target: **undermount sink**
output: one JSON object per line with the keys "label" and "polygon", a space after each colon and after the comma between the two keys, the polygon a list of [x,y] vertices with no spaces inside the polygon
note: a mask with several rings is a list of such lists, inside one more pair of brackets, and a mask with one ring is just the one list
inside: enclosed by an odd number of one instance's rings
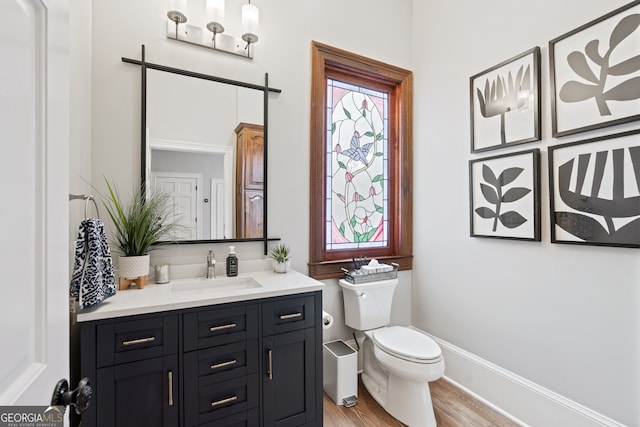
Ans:
{"label": "undermount sink", "polygon": [[173,283],[171,291],[178,293],[186,292],[209,293],[229,292],[250,289],[259,288],[263,286],[253,278],[249,276],[237,277],[215,278],[211,279],[203,278],[186,279]]}

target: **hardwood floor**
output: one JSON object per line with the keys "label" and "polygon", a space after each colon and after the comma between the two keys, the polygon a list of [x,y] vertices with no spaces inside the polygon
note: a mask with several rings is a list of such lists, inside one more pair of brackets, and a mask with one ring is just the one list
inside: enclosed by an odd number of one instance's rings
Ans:
{"label": "hardwood floor", "polygon": [[[438,427],[517,427],[517,424],[493,410],[445,380],[441,379],[435,382],[430,383],[431,394]],[[386,413],[366,390],[359,379],[358,386],[358,404],[350,408],[335,405],[325,392],[324,397],[324,427],[369,427],[396,426],[400,427],[404,425]]]}

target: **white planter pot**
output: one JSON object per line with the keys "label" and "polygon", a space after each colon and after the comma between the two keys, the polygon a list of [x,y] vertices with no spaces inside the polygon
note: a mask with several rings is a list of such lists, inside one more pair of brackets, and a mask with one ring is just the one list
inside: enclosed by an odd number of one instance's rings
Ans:
{"label": "white planter pot", "polygon": [[141,256],[119,256],[119,265],[118,269],[119,273],[119,277],[123,277],[127,279],[135,279],[142,276],[146,276],[149,274],[150,266],[149,254]]}
{"label": "white planter pot", "polygon": [[274,272],[279,273],[286,273],[290,268],[290,260],[281,263],[274,260],[273,262],[273,266]]}

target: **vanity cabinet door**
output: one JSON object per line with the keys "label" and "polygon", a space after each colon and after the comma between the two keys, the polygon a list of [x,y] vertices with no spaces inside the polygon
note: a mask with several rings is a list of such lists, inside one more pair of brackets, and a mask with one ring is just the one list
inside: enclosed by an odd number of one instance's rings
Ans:
{"label": "vanity cabinet door", "polygon": [[316,352],[314,347],[316,331],[312,328],[287,333],[264,337],[263,342],[265,371],[263,375],[263,400],[264,426],[302,426],[316,418],[315,407],[315,376]]}
{"label": "vanity cabinet door", "polygon": [[263,342],[262,351],[263,423],[264,427],[322,426],[322,334],[320,316],[322,309],[321,291],[294,296],[270,299],[263,303],[262,318]]}
{"label": "vanity cabinet door", "polygon": [[146,315],[132,316],[81,323],[79,349],[80,372],[90,378],[94,392],[89,408],[81,415],[81,420],[73,419],[72,426],[79,422],[82,427],[111,427],[151,425],[158,426],[179,426],[179,357],[178,353],[179,317],[176,313],[166,315]]}
{"label": "vanity cabinet door", "polygon": [[111,366],[98,369],[96,385],[97,426],[123,427],[160,426],[174,427],[179,425],[178,394],[179,375],[177,354]]}

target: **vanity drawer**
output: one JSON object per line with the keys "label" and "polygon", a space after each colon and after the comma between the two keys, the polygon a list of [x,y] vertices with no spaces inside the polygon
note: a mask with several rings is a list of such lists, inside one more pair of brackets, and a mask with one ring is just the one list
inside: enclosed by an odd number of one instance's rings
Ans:
{"label": "vanity drawer", "polygon": [[215,307],[206,310],[184,314],[183,321],[184,352],[241,341],[258,337],[258,304],[253,304]]}
{"label": "vanity drawer", "polygon": [[184,354],[184,382],[189,387],[200,387],[254,373],[258,373],[259,356],[258,339],[249,340],[191,352]]}
{"label": "vanity drawer", "polygon": [[123,321],[96,325],[97,368],[103,367],[177,353],[178,347],[178,315],[150,317],[141,316],[137,317],[130,317]]}
{"label": "vanity drawer", "polygon": [[198,427],[259,427],[260,423],[259,412],[259,408],[253,408],[253,409],[226,417],[225,418],[199,424]]}
{"label": "vanity drawer", "polygon": [[253,374],[248,376],[226,381],[203,387],[186,388],[184,395],[184,411],[185,423],[187,427],[196,426],[217,421],[211,425],[221,425],[217,420],[228,417],[234,414],[242,414],[253,408],[257,408],[259,400],[259,374]]}
{"label": "vanity drawer", "polygon": [[263,331],[263,335],[270,335],[314,327],[316,322],[315,303],[313,296],[298,296],[289,298],[280,298],[263,304],[262,325]]}
{"label": "vanity drawer", "polygon": [[247,411],[225,417],[222,419],[214,420],[210,422],[206,422],[198,425],[198,427],[260,427],[260,412],[259,408],[254,408]]}

